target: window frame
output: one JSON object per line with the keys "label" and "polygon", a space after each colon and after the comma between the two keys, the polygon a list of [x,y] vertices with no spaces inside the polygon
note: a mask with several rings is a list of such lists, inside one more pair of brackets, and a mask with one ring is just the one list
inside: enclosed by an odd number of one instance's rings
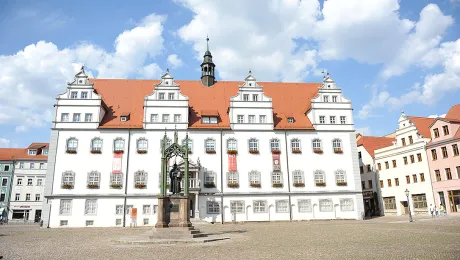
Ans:
{"label": "window frame", "polygon": [[266,200],[253,200],[253,212],[254,214],[261,213],[266,213],[268,209],[268,201]]}
{"label": "window frame", "polygon": [[97,171],[89,171],[87,175],[87,184],[88,186],[93,185],[97,185],[97,188],[101,187],[100,186],[101,177],[101,173]]}
{"label": "window frame", "polygon": [[61,176],[61,184],[62,186],[67,185],[71,185],[72,187],[72,189],[75,185],[75,172],[71,171],[64,171]]}
{"label": "window frame", "polygon": [[220,202],[216,201],[207,201],[206,204],[206,210],[207,214],[220,214]]}
{"label": "window frame", "polygon": [[205,141],[204,146],[205,144],[205,151],[211,151],[216,152],[216,142],[214,138],[209,138],[211,137],[205,139]]}
{"label": "window frame", "polygon": [[275,212],[278,213],[288,213],[290,212],[289,201],[290,200],[281,199],[283,200],[275,200]]}
{"label": "window frame", "polygon": [[147,152],[148,150],[148,141],[145,137],[141,137],[136,140],[136,145],[137,151],[142,151]]}
{"label": "window frame", "polygon": [[[90,146],[91,151],[98,151],[102,152],[103,143],[103,139],[99,137],[94,137],[95,138],[91,139],[91,143],[90,141],[91,148]],[[100,147],[98,147],[98,143],[100,142]]]}
{"label": "window frame", "polygon": [[93,216],[97,215],[97,199],[86,199],[85,202],[85,208],[84,215],[93,215]]}
{"label": "window frame", "polygon": [[[118,137],[113,140],[113,151],[116,152],[124,152],[125,148],[125,140],[123,138],[119,137]],[[121,141],[121,145],[120,144]],[[121,150],[120,148],[121,147]]]}
{"label": "window frame", "polygon": [[344,198],[339,200],[340,202],[340,210],[344,212],[349,211],[354,211],[354,200],[351,198]]}
{"label": "window frame", "polygon": [[248,151],[259,151],[259,140],[256,138],[250,138],[248,141]]}
{"label": "window frame", "polygon": [[134,188],[147,188],[148,178],[148,174],[146,171],[142,170],[137,170],[139,171],[134,172],[134,179],[133,184],[134,182]]}
{"label": "window frame", "polygon": [[67,152],[72,151],[77,152],[78,148],[78,139],[74,137],[69,137],[66,141],[66,150]]}
{"label": "window frame", "polygon": [[298,212],[301,213],[309,213],[313,212],[312,206],[311,199],[299,199],[297,202],[298,208]]}
{"label": "window frame", "polygon": [[295,152],[301,151],[301,140],[298,138],[292,138],[291,141],[291,152],[293,153],[297,153]]}
{"label": "window frame", "polygon": [[72,213],[73,200],[71,199],[60,199],[60,203],[59,214],[61,216],[70,216]]}
{"label": "window frame", "polygon": [[245,201],[243,200],[231,200],[230,203],[230,213],[239,214],[244,214],[245,212]]}
{"label": "window frame", "polygon": [[[226,142],[227,150],[228,151],[238,151],[237,140],[238,139],[236,139],[232,137],[233,138],[228,138]],[[233,146],[234,144],[234,148]]]}
{"label": "window frame", "polygon": [[[330,199],[319,199],[318,202],[319,211],[322,212],[333,212],[334,209],[333,200],[329,198]],[[324,204],[327,203],[327,205]]]}

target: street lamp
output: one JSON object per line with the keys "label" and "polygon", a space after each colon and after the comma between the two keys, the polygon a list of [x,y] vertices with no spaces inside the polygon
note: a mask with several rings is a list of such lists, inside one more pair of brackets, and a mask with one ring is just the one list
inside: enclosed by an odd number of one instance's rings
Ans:
{"label": "street lamp", "polygon": [[408,189],[406,187],[405,193],[407,198],[407,202],[409,214],[410,222],[413,222],[410,208],[409,197],[409,193],[410,193]]}

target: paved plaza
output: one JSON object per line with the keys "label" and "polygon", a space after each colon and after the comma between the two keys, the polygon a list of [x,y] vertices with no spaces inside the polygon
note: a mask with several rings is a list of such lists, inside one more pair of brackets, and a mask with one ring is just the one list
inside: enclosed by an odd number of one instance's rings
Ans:
{"label": "paved plaza", "polygon": [[155,244],[141,245],[121,244],[114,241],[121,237],[137,235],[147,232],[149,228],[89,228],[41,229],[35,226],[0,226],[0,254],[5,259],[169,259],[372,259],[460,259],[460,216],[449,216],[441,218],[416,217],[414,223],[409,223],[406,217],[383,217],[362,221],[342,220],[330,221],[251,223],[231,224],[210,224],[198,226],[204,233],[229,237],[230,239],[222,241],[197,244],[181,244],[159,245]]}

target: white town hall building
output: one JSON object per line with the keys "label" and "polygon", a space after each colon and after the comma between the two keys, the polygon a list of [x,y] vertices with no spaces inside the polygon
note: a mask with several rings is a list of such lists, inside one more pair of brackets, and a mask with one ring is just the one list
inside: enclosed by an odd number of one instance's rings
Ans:
{"label": "white town hall building", "polygon": [[[168,71],[159,82],[154,80],[104,79],[88,79],[83,68],[68,85],[66,92],[58,96],[55,106],[55,116],[52,126],[42,219],[45,227],[118,226],[127,226],[132,222],[128,213],[130,208],[137,208],[137,225],[155,225],[157,217],[157,198],[160,193],[161,140],[165,133],[172,142],[176,130],[181,143],[189,134],[190,166],[191,217],[211,222],[328,219],[360,219],[363,213],[363,200],[351,101],[345,97],[328,74],[322,83],[301,83],[257,82],[250,72],[244,81],[215,81],[212,57],[208,49],[203,57],[201,81],[187,80],[175,81]],[[182,160],[176,159],[177,164],[181,167]]]}

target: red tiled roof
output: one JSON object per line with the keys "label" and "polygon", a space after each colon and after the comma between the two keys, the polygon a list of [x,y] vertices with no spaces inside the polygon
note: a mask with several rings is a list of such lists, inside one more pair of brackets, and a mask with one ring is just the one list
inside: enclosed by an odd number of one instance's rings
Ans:
{"label": "red tiled roof", "polygon": [[391,146],[393,141],[395,141],[395,139],[394,138],[382,137],[366,136],[362,136],[357,142],[357,146],[363,146],[366,150],[371,156],[372,157],[374,157],[374,151],[385,147]]}
{"label": "red tiled roof", "polygon": [[422,117],[408,116],[409,120],[413,123],[415,124],[415,126],[419,133],[421,135],[425,138],[431,138],[431,134],[430,129],[431,124],[437,119],[435,118],[426,118]]}
{"label": "red tiled roof", "polygon": [[[144,111],[143,107],[144,101],[144,97],[153,93],[155,84],[160,82],[157,80],[137,80],[115,79],[92,79],[90,80],[94,85],[95,91],[102,96],[102,99],[108,111],[102,120],[99,128],[142,128]],[[220,81],[211,87],[206,87],[201,84],[201,81],[195,81],[187,80],[181,81],[179,80],[175,82],[180,85],[180,89],[182,94],[189,97],[189,128],[219,128],[230,129],[230,124],[229,117],[227,112],[230,104],[230,98],[237,95],[240,86],[244,82],[232,81]],[[258,82],[263,88],[264,94],[272,99],[273,107],[275,129],[314,129],[312,124],[305,114],[310,108],[311,104],[311,99],[317,95],[321,83],[296,83]],[[202,124],[200,112],[208,110],[214,110],[218,112],[221,120],[216,124]],[[123,112],[129,111],[131,115],[130,120],[123,122],[118,119]],[[295,117],[295,123],[287,123],[287,115]]]}
{"label": "red tiled roof", "polygon": [[445,117],[446,118],[454,119],[459,120],[460,120],[460,104],[455,104],[457,105],[452,106],[449,110]]}
{"label": "red tiled roof", "polygon": [[0,148],[0,160],[47,160],[48,156],[46,155],[38,154],[40,155],[28,155],[28,148]]}
{"label": "red tiled roof", "polygon": [[219,116],[219,112],[216,110],[202,110],[200,114],[202,116]]}
{"label": "red tiled roof", "polygon": [[29,147],[26,148],[28,149],[36,149],[47,148],[49,147],[49,143],[32,143],[33,144],[29,145]]}

